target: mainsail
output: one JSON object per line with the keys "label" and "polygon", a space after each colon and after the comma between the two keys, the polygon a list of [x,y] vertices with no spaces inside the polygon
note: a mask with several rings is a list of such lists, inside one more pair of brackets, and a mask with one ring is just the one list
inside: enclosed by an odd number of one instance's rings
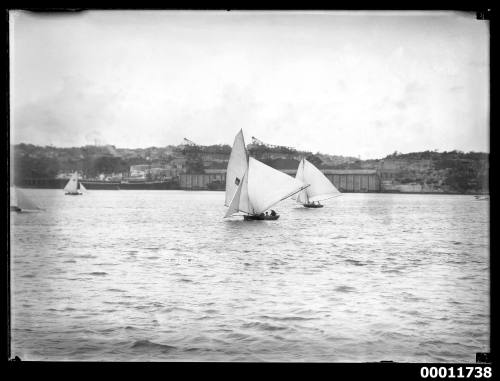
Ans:
{"label": "mainsail", "polygon": [[80,182],[80,190],[84,192],[88,190],[84,187],[83,183]]}
{"label": "mainsail", "polygon": [[[295,195],[293,198],[294,199],[298,202],[304,204],[306,204],[310,202],[308,196],[307,190],[303,190]],[[301,161],[297,170],[295,178],[304,182],[305,182],[304,175],[304,160],[301,160]]]}
{"label": "mainsail", "polygon": [[242,212],[250,214],[259,214],[281,201],[310,186],[253,158],[248,156],[244,143],[242,130],[240,130],[235,140],[228,165],[226,177],[226,201],[225,205],[230,207],[224,217],[228,217],[233,214],[238,212]]}
{"label": "mainsail", "polygon": [[242,180],[248,166],[248,155],[245,144],[242,130],[235,136],[235,138],[230,156],[226,173],[226,184],[225,205],[228,206],[232,200],[238,187]]}
{"label": "mainsail", "polygon": [[66,193],[70,193],[75,194],[73,193],[78,193],[78,175],[76,171],[71,177],[70,179],[64,188],[64,190]]}
{"label": "mainsail", "polygon": [[259,213],[263,212],[272,206],[281,201],[308,187],[309,185],[267,165],[253,158],[249,158],[249,165],[248,188],[249,199],[254,213]]}
{"label": "mainsail", "polygon": [[297,202],[306,203],[325,200],[334,197],[342,195],[337,189],[323,173],[311,163],[305,159],[302,159],[299,165],[295,178],[304,182],[305,183],[310,184],[310,187],[299,193],[296,198]]}
{"label": "mainsail", "polygon": [[236,193],[235,193],[227,211],[224,217],[228,217],[235,213],[239,212],[240,203],[241,191],[243,186],[243,182],[240,182],[239,186],[237,188]]}

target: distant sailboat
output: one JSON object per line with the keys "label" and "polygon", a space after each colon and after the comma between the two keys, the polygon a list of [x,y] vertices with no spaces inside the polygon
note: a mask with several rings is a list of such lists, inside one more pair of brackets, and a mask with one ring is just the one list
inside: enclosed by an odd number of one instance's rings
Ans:
{"label": "distant sailboat", "polygon": [[249,156],[245,146],[242,129],[235,137],[235,139],[228,164],[226,175],[226,182],[225,205],[229,207],[224,217],[229,217],[239,212],[245,213],[244,220],[276,220],[280,216],[272,212],[270,216],[263,213],[272,206],[285,199],[310,186]]}
{"label": "distant sailboat", "polygon": [[490,199],[489,195],[482,196],[476,195],[475,198],[477,200],[481,200],[485,201],[486,200],[490,200]]}
{"label": "distant sailboat", "polygon": [[15,187],[10,187],[10,210],[13,211],[20,212],[24,211],[28,211],[43,210],[37,204],[30,199],[19,189]]}
{"label": "distant sailboat", "polygon": [[305,207],[312,208],[319,208],[324,206],[319,202],[334,197],[340,196],[341,194],[325,175],[315,166],[304,158],[300,162],[295,178],[311,186],[302,191],[295,196],[294,199]]}
{"label": "distant sailboat", "polygon": [[82,193],[81,191],[85,191],[86,189],[80,181],[80,192],[78,189],[78,183],[79,185],[78,179],[78,175],[76,171],[71,177],[70,179],[64,188],[65,194],[68,195],[81,195]]}

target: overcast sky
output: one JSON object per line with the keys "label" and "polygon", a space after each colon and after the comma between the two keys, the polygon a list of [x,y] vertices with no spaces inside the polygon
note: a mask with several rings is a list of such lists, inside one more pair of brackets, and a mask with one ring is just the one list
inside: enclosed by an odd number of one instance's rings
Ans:
{"label": "overcast sky", "polygon": [[232,143],[235,135],[242,127],[248,144],[253,135],[265,142],[338,155],[359,156],[363,159],[383,157],[393,151],[406,152],[429,150],[489,151],[489,26],[487,21],[477,20],[475,14],[450,12],[256,12],[160,11],[92,11],[74,14],[37,15],[14,10],[10,15],[11,142],[43,145],[72,146],[99,143],[131,148],[180,144],[184,136],[200,144]]}

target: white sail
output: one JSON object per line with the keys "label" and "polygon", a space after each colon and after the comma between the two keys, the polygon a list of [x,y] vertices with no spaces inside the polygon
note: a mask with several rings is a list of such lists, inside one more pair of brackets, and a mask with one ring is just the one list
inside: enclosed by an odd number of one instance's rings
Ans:
{"label": "white sail", "polygon": [[297,202],[306,203],[314,201],[320,201],[341,195],[341,194],[326,176],[317,168],[311,163],[305,159],[302,159],[297,170],[296,178],[310,185],[308,188],[297,197]]}
{"label": "white sail", "polygon": [[253,158],[249,158],[245,145],[242,130],[240,130],[235,139],[231,153],[226,174],[226,182],[225,205],[229,207],[224,217],[228,217],[238,212],[242,212],[250,214],[260,214],[277,203],[295,194],[308,187],[309,185],[289,176],[284,173],[264,164]]}
{"label": "white sail", "polygon": [[239,208],[241,192],[243,185],[243,180],[238,186],[235,194],[232,199],[228,209],[224,217],[229,217],[233,214],[238,212]]}
{"label": "white sail", "polygon": [[[306,189],[302,191],[293,196],[292,198],[298,202],[304,204],[309,202],[307,191],[309,189]],[[299,164],[295,178],[300,181],[307,183],[304,178],[304,166],[302,162],[302,160]]]}
{"label": "white sail", "polygon": [[82,192],[86,192],[88,190],[84,187],[83,183],[80,182],[80,189]]}
{"label": "white sail", "polygon": [[64,191],[67,193],[77,193],[78,180],[78,174],[75,172],[71,177],[70,179],[64,188]]}
{"label": "white sail", "polygon": [[254,212],[249,200],[248,189],[248,173],[244,173],[242,180],[239,184],[233,197],[229,205],[229,208],[224,217],[228,217],[233,214],[238,212],[242,212],[250,214],[253,214]]}
{"label": "white sail", "polygon": [[248,190],[249,200],[253,213],[258,214],[268,209],[272,206],[281,201],[308,187],[309,185],[269,166],[251,157],[249,158],[248,179]]}
{"label": "white sail", "polygon": [[11,188],[11,206],[17,207],[18,208],[22,210],[39,210],[41,209],[37,204],[27,197],[25,193],[19,189],[17,188]]}
{"label": "white sail", "polygon": [[243,182],[239,203],[239,210],[246,213],[250,214],[254,214],[254,210],[250,202],[248,190],[248,178],[249,180],[248,168],[243,178]]}
{"label": "white sail", "polygon": [[307,189],[298,193],[294,199],[298,202],[304,204],[306,204],[310,202],[308,195],[306,191]]}
{"label": "white sail", "polygon": [[230,156],[226,173],[226,182],[225,205],[228,206],[233,199],[239,185],[243,178],[248,166],[248,155],[246,149],[242,130],[241,129],[235,138]]}

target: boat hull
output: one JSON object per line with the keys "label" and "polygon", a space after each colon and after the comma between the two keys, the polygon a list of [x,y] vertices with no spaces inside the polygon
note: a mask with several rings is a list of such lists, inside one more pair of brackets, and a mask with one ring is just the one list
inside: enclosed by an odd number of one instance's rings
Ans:
{"label": "boat hull", "polygon": [[180,189],[177,182],[172,181],[162,181],[140,182],[117,182],[95,181],[81,181],[87,190],[165,190]]}
{"label": "boat hull", "polygon": [[82,195],[82,193],[65,193],[65,195],[70,195],[74,196],[78,195]]}
{"label": "boat hull", "polygon": [[255,215],[245,215],[243,216],[245,221],[256,220],[276,220],[281,216],[277,215],[273,216],[269,215],[265,216]]}
{"label": "boat hull", "polygon": [[174,183],[169,181],[165,181],[161,182],[142,182],[132,183],[134,182],[126,183],[120,183],[119,188],[121,190],[166,190],[175,189]]}
{"label": "boat hull", "polygon": [[309,208],[321,208],[325,205],[319,204],[303,204],[304,207]]}
{"label": "boat hull", "polygon": [[120,183],[118,182],[109,182],[101,181],[103,182],[91,181],[81,181],[81,185],[82,183],[86,189],[91,190],[119,190],[120,188]]}
{"label": "boat hull", "polygon": [[22,211],[21,208],[20,208],[16,206],[10,206],[10,211],[20,212]]}

